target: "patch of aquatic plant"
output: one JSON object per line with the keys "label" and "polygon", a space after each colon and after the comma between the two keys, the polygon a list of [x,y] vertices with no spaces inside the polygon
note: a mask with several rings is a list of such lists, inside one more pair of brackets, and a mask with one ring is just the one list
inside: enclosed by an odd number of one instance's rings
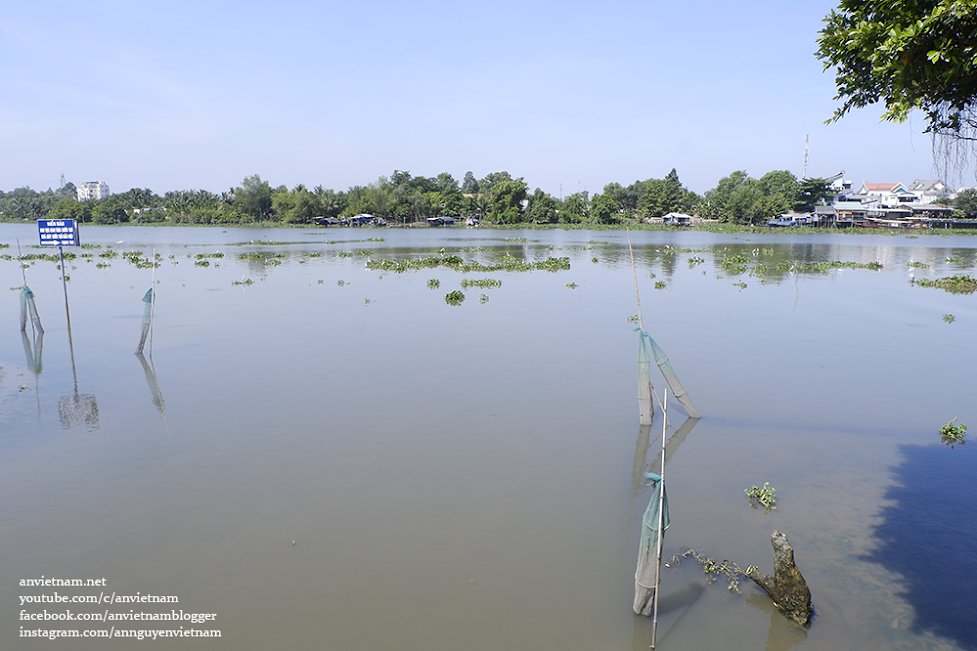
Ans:
{"label": "patch of aquatic plant", "polygon": [[316,258],[321,257],[321,253],[317,252],[312,252],[308,254],[308,257],[312,258]]}
{"label": "patch of aquatic plant", "polygon": [[152,268],[155,264],[148,258],[143,258],[141,252],[137,251],[122,252],[122,255],[125,260],[139,269],[148,268]]}
{"label": "patch of aquatic plant", "polygon": [[610,242],[595,240],[591,240],[587,242],[587,244],[592,245],[603,245],[616,246],[614,243]]}
{"label": "patch of aquatic plant", "polygon": [[575,289],[579,286],[575,283],[571,282],[572,283],[567,283],[564,285],[568,288],[573,289]]}
{"label": "patch of aquatic plant", "polygon": [[461,285],[464,290],[470,287],[493,288],[501,287],[502,283],[500,280],[488,278],[484,279],[468,279],[466,278],[461,280]]}
{"label": "patch of aquatic plant", "polygon": [[656,281],[655,284],[655,289],[661,290],[666,289],[667,285],[668,284],[664,281]]}
{"label": "patch of aquatic plant", "polygon": [[687,260],[690,269],[706,261],[704,259],[697,256],[693,256]]}
{"label": "patch of aquatic plant", "polygon": [[952,323],[956,320],[955,319],[954,315],[950,314],[945,314],[942,316],[942,320],[947,323]]}
{"label": "patch of aquatic plant", "polygon": [[438,289],[440,286],[440,281],[437,279],[431,279],[426,282],[429,289]]}
{"label": "patch of aquatic plant", "polygon": [[250,278],[246,278],[248,279],[244,279],[237,281],[232,281],[231,284],[234,285],[252,285],[254,282],[254,280]]}
{"label": "patch of aquatic plant", "polygon": [[598,263],[599,261],[597,257],[593,257],[592,259],[592,263]]}
{"label": "patch of aquatic plant", "polygon": [[195,265],[198,266],[207,267],[210,265],[210,261],[205,259],[199,259],[195,261]]}
{"label": "patch of aquatic plant", "polygon": [[346,282],[343,280],[341,279],[337,281],[337,286],[341,287],[345,286]]}
{"label": "patch of aquatic plant", "polygon": [[927,263],[920,262],[916,261],[915,261],[908,263],[908,267],[915,268],[928,268],[931,266]]}
{"label": "patch of aquatic plant", "polygon": [[749,274],[751,276],[759,279],[761,283],[765,283],[768,271],[768,267],[761,264],[757,264],[750,269]]}
{"label": "patch of aquatic plant", "polygon": [[485,294],[481,294],[480,297],[480,303],[484,304],[485,303],[489,301],[489,296]]}
{"label": "patch of aquatic plant", "polygon": [[371,299],[369,298],[364,298],[364,304],[368,306],[369,305],[371,304]]}
{"label": "patch of aquatic plant", "polygon": [[935,280],[925,279],[916,280],[915,283],[923,287],[931,287],[941,289],[950,293],[957,294],[973,294],[977,289],[977,280],[973,276],[965,275],[954,275],[954,276],[939,278]]}
{"label": "patch of aquatic plant", "polygon": [[825,261],[806,264],[805,269],[815,272],[826,273],[830,270],[840,268],[864,269],[873,270],[880,270],[884,267],[882,263],[875,261],[876,262],[863,263],[836,261]]}
{"label": "patch of aquatic plant", "polygon": [[640,322],[639,321],[639,315],[632,315],[628,317],[628,321],[634,323]]}
{"label": "patch of aquatic plant", "polygon": [[964,263],[964,258],[960,256],[949,256],[945,258],[945,262],[959,264]]}
{"label": "patch of aquatic plant", "polygon": [[301,244],[305,242],[291,242],[277,241],[255,240],[250,241],[236,244],[236,246],[254,245],[271,246],[279,246],[295,244]]}
{"label": "patch of aquatic plant", "polygon": [[[25,261],[37,261],[60,262],[60,255],[56,254],[47,254],[41,253],[37,254],[32,253],[19,256],[18,260]],[[74,260],[77,256],[77,254],[70,252],[64,252],[64,260]]]}
{"label": "patch of aquatic plant", "polygon": [[110,248],[105,251],[98,254],[98,257],[108,259],[113,259],[118,256],[118,252]]}
{"label": "patch of aquatic plant", "polygon": [[356,255],[363,256],[370,256],[374,253],[370,250],[357,250]]}
{"label": "patch of aquatic plant", "polygon": [[445,257],[435,256],[421,259],[400,261],[387,259],[371,260],[367,262],[367,268],[401,273],[405,271],[429,268],[434,268],[444,266],[463,273],[472,272],[517,271],[532,271],[536,270],[553,271],[570,270],[570,258],[549,258],[545,260],[533,262],[521,261],[507,255],[501,263],[490,265],[484,265],[477,262],[467,262],[458,256],[450,255]]}
{"label": "patch of aquatic plant", "polygon": [[746,289],[748,285],[747,284],[747,283],[740,281],[742,282],[733,283],[734,286],[739,288],[741,290]]}
{"label": "patch of aquatic plant", "polygon": [[445,300],[447,304],[456,306],[461,304],[465,299],[465,294],[458,290],[453,290],[455,291],[450,292],[445,296]]}
{"label": "patch of aquatic plant", "polygon": [[740,577],[747,576],[759,568],[751,565],[745,572],[735,563],[725,559],[719,560],[709,557],[702,553],[688,548],[683,554],[673,556],[664,566],[668,567],[677,566],[683,558],[691,558],[699,565],[706,577],[708,583],[713,585],[718,582],[719,577],[723,577],[727,584],[727,588],[731,593],[740,594],[739,583]]}
{"label": "patch of aquatic plant", "polygon": [[720,264],[725,267],[748,264],[751,261],[749,257],[739,254],[727,254],[720,260]]}
{"label": "patch of aquatic plant", "polygon": [[343,258],[348,258],[353,256],[353,253],[350,251],[341,251],[338,253],[338,257]]}
{"label": "patch of aquatic plant", "polygon": [[525,243],[529,243],[533,242],[536,243],[541,241],[539,240],[531,240],[527,238],[498,238],[498,241],[507,242]]}
{"label": "patch of aquatic plant", "polygon": [[[83,249],[100,249],[102,245],[98,244],[92,244],[86,243],[81,245],[82,250]],[[1,249],[3,245],[0,245]]]}
{"label": "patch of aquatic plant", "polygon": [[279,259],[285,257],[284,254],[278,253],[252,252],[246,253],[238,254],[237,258],[241,260],[249,260],[262,262],[266,264],[281,264]]}
{"label": "patch of aquatic plant", "polygon": [[358,239],[335,241],[326,241],[322,243],[330,245],[337,244],[347,244],[365,242],[382,242],[385,240],[382,238],[367,238],[365,239]]}
{"label": "patch of aquatic plant", "polygon": [[956,444],[964,445],[967,426],[962,424],[956,424],[957,418],[955,417],[945,425],[939,429],[941,436],[941,441],[952,448]]}
{"label": "patch of aquatic plant", "polygon": [[103,262],[99,262],[96,264],[96,268],[100,269],[109,268],[111,267],[111,264]]}
{"label": "patch of aquatic plant", "polygon": [[215,252],[213,253],[206,253],[196,254],[195,259],[199,260],[211,258],[223,258],[225,255],[221,252]]}
{"label": "patch of aquatic plant", "polygon": [[750,489],[743,490],[748,498],[753,508],[763,508],[766,513],[776,509],[776,490],[768,484],[770,482],[765,482],[762,488],[753,485]]}

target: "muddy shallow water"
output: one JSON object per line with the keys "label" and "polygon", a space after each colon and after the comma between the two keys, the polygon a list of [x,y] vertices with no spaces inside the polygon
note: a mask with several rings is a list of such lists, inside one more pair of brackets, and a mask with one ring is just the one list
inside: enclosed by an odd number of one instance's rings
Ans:
{"label": "muddy shallow water", "polygon": [[[649,496],[639,478],[656,460],[662,421],[642,430],[635,398],[635,294],[625,233],[370,229],[318,230],[82,228],[83,248],[69,265],[70,342],[58,264],[40,259],[25,269],[45,331],[40,354],[19,333],[21,271],[15,259],[0,263],[0,381],[0,648],[96,649],[103,641],[22,639],[20,629],[220,629],[220,639],[158,639],[151,644],[184,649],[640,649],[650,642],[650,622],[630,612],[641,518]],[[808,632],[792,626],[749,584],[736,596],[717,583],[696,600],[661,616],[660,649],[977,649],[977,629],[967,607],[977,599],[977,518],[971,499],[977,486],[974,445],[944,446],[936,430],[953,417],[974,427],[977,297],[913,285],[913,279],[976,273],[977,237],[739,235],[632,232],[644,326],[665,350],[703,417],[675,438],[686,417],[670,402],[668,485],[672,523],[664,542],[666,557],[688,548],[771,571],[770,531],[786,532],[813,593],[815,618]],[[369,270],[367,260],[452,256],[488,265],[569,257],[570,270],[463,272],[444,267],[397,272]],[[217,613],[212,621],[23,621],[22,612],[160,613]],[[178,603],[20,604],[20,596],[59,594],[174,595]],[[134,355],[153,269],[133,262],[157,254],[155,324],[144,361]],[[0,254],[39,253],[35,228],[0,224]],[[44,577],[106,578],[104,588],[22,587],[18,580]],[[670,594],[704,578],[692,562],[663,571],[663,591]],[[767,514],[750,508],[743,491],[765,481],[777,488],[777,509]],[[810,266],[831,261],[883,264],[880,269]],[[461,281],[488,278],[502,286],[462,288]],[[461,305],[447,305],[445,295],[456,288],[466,295]]]}

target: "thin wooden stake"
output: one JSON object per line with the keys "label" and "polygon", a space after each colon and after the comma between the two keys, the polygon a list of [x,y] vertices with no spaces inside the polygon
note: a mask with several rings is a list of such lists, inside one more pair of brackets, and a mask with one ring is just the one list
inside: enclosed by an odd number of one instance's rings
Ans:
{"label": "thin wooden stake", "polygon": [[629,229],[626,229],[630,256],[635,288],[639,327],[643,330],[643,324],[639,293],[634,260],[633,251],[630,238],[630,233]]}

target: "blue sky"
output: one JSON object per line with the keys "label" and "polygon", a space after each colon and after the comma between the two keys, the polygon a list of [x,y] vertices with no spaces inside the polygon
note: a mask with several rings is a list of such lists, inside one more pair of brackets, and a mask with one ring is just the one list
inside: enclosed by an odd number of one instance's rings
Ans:
{"label": "blue sky", "polygon": [[0,189],[57,187],[62,172],[70,182],[106,181],[114,193],[145,186],[160,194],[174,189],[226,190],[254,173],[276,185],[319,185],[338,190],[370,183],[396,169],[430,177],[446,170],[460,180],[469,169],[478,177],[503,169],[552,194],[598,193],[606,183],[662,178],[675,167],[685,187],[702,193],[734,170],[745,169],[754,177],[779,168],[802,174],[805,135],[810,135],[809,176],[830,176],[842,170],[855,182],[909,182],[934,176],[930,146],[920,115],[906,124],[880,124],[881,107],[864,108],[831,125],[822,124],[835,109],[833,77],[813,55],[822,18],[837,4],[828,0],[731,2],[688,0],[684,3],[612,0],[600,3],[500,0],[490,3],[280,0],[276,2],[185,0],[39,0],[7,3],[0,21],[0,59],[4,70],[0,108]]}

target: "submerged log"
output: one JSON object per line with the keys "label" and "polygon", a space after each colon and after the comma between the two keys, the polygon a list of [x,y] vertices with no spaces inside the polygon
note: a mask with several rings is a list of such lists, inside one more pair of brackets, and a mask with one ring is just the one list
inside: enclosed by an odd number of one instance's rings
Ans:
{"label": "submerged log", "polygon": [[774,551],[774,576],[763,575],[755,570],[746,575],[767,592],[772,599],[776,608],[793,621],[803,626],[807,626],[813,609],[809,587],[795,564],[793,550],[785,535],[775,530],[770,538]]}

